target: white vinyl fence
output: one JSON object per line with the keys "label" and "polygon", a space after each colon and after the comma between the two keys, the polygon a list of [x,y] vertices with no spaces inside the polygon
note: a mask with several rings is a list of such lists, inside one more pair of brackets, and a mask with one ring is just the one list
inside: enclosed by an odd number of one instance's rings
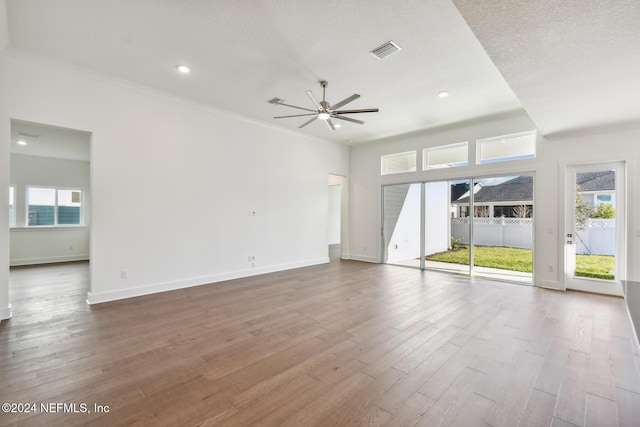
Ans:
{"label": "white vinyl fence", "polygon": [[[533,248],[533,218],[474,218],[474,239],[476,245],[489,246],[499,246],[529,249]],[[578,231],[576,241],[578,254],[615,255],[615,219],[590,219],[585,226],[585,230]],[[461,239],[461,243],[469,244],[469,217],[451,219],[451,234],[454,239]]]}
{"label": "white vinyl fence", "polygon": [[616,219],[589,219],[584,230],[577,230],[575,240],[576,246],[576,254],[582,254],[605,255],[615,255],[615,243]]}
{"label": "white vinyl fence", "polygon": [[[533,246],[532,242],[533,218],[474,218],[474,241],[476,245],[489,246],[500,246],[531,249]],[[452,218],[452,236],[456,239],[462,239],[462,243],[469,244],[469,222],[471,218],[466,217],[464,218]]]}

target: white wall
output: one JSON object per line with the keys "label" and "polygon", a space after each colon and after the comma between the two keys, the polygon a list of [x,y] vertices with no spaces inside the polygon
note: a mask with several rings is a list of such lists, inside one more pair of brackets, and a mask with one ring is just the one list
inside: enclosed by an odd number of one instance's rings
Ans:
{"label": "white wall", "polygon": [[[12,228],[10,232],[10,265],[21,265],[54,262],[82,260],[89,259],[89,236],[91,196],[89,181],[90,170],[88,162],[11,154],[11,161],[10,184],[15,186],[16,190],[15,210],[16,228]],[[27,186],[36,186],[80,189],[83,193],[84,226],[80,227],[33,228],[26,228],[26,192]]]}
{"label": "white wall", "polygon": [[[563,289],[564,283],[561,268],[564,264],[563,238],[564,228],[563,209],[564,198],[564,164],[572,164],[625,160],[627,164],[627,186],[628,208],[627,233],[628,279],[640,281],[640,219],[634,212],[639,212],[640,186],[637,181],[637,157],[640,152],[640,128],[630,128],[586,133],[582,135],[565,136],[551,140],[539,137],[536,158],[509,162],[480,165],[474,165],[476,139],[489,137],[536,129],[535,125],[525,113],[514,113],[509,115],[450,126],[431,131],[382,140],[369,144],[352,147],[350,161],[351,198],[350,203],[350,247],[349,258],[380,262],[382,253],[380,235],[381,185],[497,175],[512,175],[523,172],[535,172],[535,240],[536,250],[534,254],[535,281],[537,285]],[[380,175],[380,155],[418,149],[418,165],[422,165],[422,148],[470,141],[470,166],[384,176]]]}
{"label": "white wall", "polygon": [[[328,211],[327,174],[347,175],[349,151],[343,146],[238,117],[213,108],[180,99],[136,85],[92,74],[72,66],[10,50],[0,56],[0,123],[8,124],[11,118],[92,132],[91,170],[92,212],[91,254],[92,258],[90,302],[97,302],[328,261],[326,220]],[[2,126],[0,139],[0,197],[8,197],[9,127]],[[0,249],[0,307],[8,307],[8,251],[4,244]],[[8,229],[0,229],[0,241],[8,242]],[[0,209],[0,221],[5,220],[7,213]],[[121,271],[127,271],[127,279],[121,278]]]}
{"label": "white wall", "polygon": [[8,25],[6,7],[6,0],[0,0],[0,51],[4,50],[9,44]]}

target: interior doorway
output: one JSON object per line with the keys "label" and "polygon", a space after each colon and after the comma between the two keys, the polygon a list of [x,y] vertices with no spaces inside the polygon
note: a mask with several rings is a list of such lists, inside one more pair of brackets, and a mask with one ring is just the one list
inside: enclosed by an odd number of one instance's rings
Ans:
{"label": "interior doorway", "polygon": [[[11,126],[9,213],[10,256],[9,263],[11,269],[10,280],[43,270],[27,268],[31,266],[52,266],[71,262],[77,265],[85,265],[88,272],[91,253],[90,246],[91,211],[90,160],[90,149],[91,133],[83,131],[12,119]],[[84,280],[82,292],[86,294],[88,281]],[[55,282],[56,278],[51,277],[52,289],[58,286]],[[19,283],[25,284],[32,282],[20,279]],[[19,306],[13,305],[13,311],[19,310]],[[38,286],[44,286],[40,277]]]}
{"label": "interior doorway", "polygon": [[328,207],[327,230],[328,255],[330,260],[336,260],[342,258],[342,233],[343,199],[344,183],[345,177],[338,175],[330,174],[328,183],[329,185],[329,202]]}
{"label": "interior doorway", "polygon": [[571,289],[622,296],[620,280],[625,280],[625,223],[626,211],[625,188],[625,162],[620,162],[580,165],[572,165],[566,167],[565,252],[565,287]]}

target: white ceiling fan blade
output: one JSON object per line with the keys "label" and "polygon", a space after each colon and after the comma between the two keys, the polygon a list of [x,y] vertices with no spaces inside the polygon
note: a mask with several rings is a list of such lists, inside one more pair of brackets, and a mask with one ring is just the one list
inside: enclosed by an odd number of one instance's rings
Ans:
{"label": "white ceiling fan blade", "polygon": [[311,119],[300,126],[298,127],[301,128],[302,128],[306,126],[311,123],[317,119],[317,115]]}
{"label": "white ceiling fan blade", "polygon": [[278,116],[274,117],[274,119],[286,118],[297,117],[309,116],[313,115],[317,115],[317,112],[312,112],[314,113],[300,114],[296,115]]}
{"label": "white ceiling fan blade", "polygon": [[333,110],[333,114],[345,114],[364,113],[368,113],[379,112],[379,108],[371,108],[367,109],[348,110],[334,111]]}
{"label": "white ceiling fan blade", "polygon": [[332,110],[336,110],[345,105],[359,98],[361,96],[358,94],[353,94],[353,95],[331,106]]}
{"label": "white ceiling fan blade", "polygon": [[337,115],[332,115],[332,118],[343,120],[359,124],[364,124],[364,121],[359,120],[348,117],[344,117]]}
{"label": "white ceiling fan blade", "polygon": [[296,106],[287,104],[280,102],[279,102],[274,105],[280,105],[284,106],[298,109],[313,112],[315,112],[315,110],[313,110],[306,108]]}
{"label": "white ceiling fan blade", "polygon": [[325,120],[325,121],[330,129],[333,131],[335,130],[335,126],[334,125],[331,121],[332,120],[329,119]]}
{"label": "white ceiling fan blade", "polygon": [[322,111],[323,109],[321,105],[317,99],[316,99],[311,90],[307,90],[305,91],[307,95],[311,100],[314,105],[318,110],[318,111]]}

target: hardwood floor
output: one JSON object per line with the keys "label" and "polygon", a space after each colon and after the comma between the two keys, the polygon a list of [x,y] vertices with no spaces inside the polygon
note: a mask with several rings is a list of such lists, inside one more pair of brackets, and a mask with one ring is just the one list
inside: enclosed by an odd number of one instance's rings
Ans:
{"label": "hardwood floor", "polygon": [[[11,273],[11,298],[15,318],[0,324],[0,402],[36,403],[36,413],[0,413],[0,426],[41,426],[45,425],[292,426],[638,426],[640,422],[640,381],[632,347],[631,331],[622,299],[574,292],[566,293],[391,266],[344,261],[323,265],[91,306],[85,305],[89,265],[80,263],[14,269]],[[93,404],[101,405],[108,413],[97,412]],[[57,413],[42,413],[41,404]]]}

